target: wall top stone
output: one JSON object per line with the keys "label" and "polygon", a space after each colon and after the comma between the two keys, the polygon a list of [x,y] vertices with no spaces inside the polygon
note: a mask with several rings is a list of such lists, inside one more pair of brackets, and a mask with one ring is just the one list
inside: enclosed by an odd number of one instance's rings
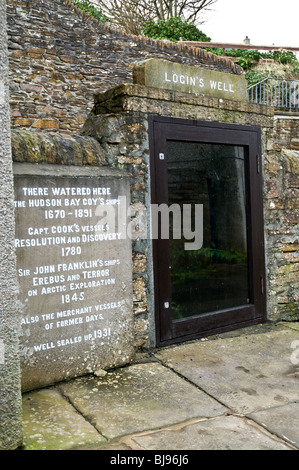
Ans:
{"label": "wall top stone", "polygon": [[107,164],[105,152],[98,141],[90,137],[82,137],[77,135],[71,136],[48,132],[33,133],[32,131],[24,130],[12,130],[11,134],[12,156],[14,162],[41,164],[54,164],[84,166],[93,166],[102,167]]}
{"label": "wall top stone", "polygon": [[217,71],[204,69],[197,66],[190,66],[183,64],[175,63],[165,60],[149,59],[136,64],[133,70],[133,83],[146,86],[167,89],[189,93],[213,96],[220,99],[223,98],[238,101],[248,101],[247,82],[244,77],[239,76]]}
{"label": "wall top stone", "polygon": [[[252,115],[256,115],[256,119],[265,119],[268,121],[263,123],[262,127],[273,127],[274,108],[241,101],[236,101],[224,99],[220,103],[218,98],[209,96],[181,92],[144,86],[135,84],[131,85],[122,84],[104,92],[95,94],[94,101],[94,105],[91,116],[109,113],[119,113],[125,111],[139,111],[138,102],[142,105],[141,107],[144,113],[153,112],[151,106],[147,106],[146,103],[155,102],[159,102],[164,103],[164,107],[158,108],[156,114],[166,113],[165,105],[173,106],[175,103],[179,106],[184,105],[188,107],[213,109],[226,111],[230,111],[234,113],[248,113]],[[85,126],[83,126],[82,135],[90,135],[84,131]],[[182,107],[183,111],[186,108]]]}

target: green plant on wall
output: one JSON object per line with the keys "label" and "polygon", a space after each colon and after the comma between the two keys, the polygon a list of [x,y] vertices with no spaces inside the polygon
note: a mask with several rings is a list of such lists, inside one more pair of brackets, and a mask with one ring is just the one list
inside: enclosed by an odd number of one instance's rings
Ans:
{"label": "green plant on wall", "polygon": [[151,21],[146,22],[141,33],[145,36],[150,37],[156,39],[166,39],[175,42],[179,41],[181,39],[188,41],[201,41],[210,42],[211,38],[207,36],[194,25],[183,21],[181,17],[173,17],[167,20],[158,20],[157,22]]}
{"label": "green plant on wall", "polygon": [[291,64],[297,62],[297,59],[295,55],[290,51],[274,51],[273,54],[273,59],[277,62],[283,64]]}
{"label": "green plant on wall", "polygon": [[[293,75],[298,73],[299,67],[299,63],[295,54],[290,51],[277,51],[261,52],[257,50],[229,49],[225,49],[225,56],[236,58],[238,63],[246,72],[246,78],[251,86],[269,76],[269,74],[264,74],[261,78],[261,72],[254,71],[254,66],[258,64],[261,59],[267,59],[274,60],[278,64],[285,65],[289,65],[292,67]],[[223,48],[205,48],[216,55],[223,56]]]}
{"label": "green plant on wall", "polygon": [[254,63],[252,59],[248,57],[240,57],[237,62],[244,70],[248,70],[252,68],[253,64]]}
{"label": "green plant on wall", "polygon": [[90,0],[72,0],[73,4],[77,7],[86,12],[90,15],[94,17],[101,22],[105,23],[109,21],[109,18],[103,15],[102,11],[97,8],[92,4]]}

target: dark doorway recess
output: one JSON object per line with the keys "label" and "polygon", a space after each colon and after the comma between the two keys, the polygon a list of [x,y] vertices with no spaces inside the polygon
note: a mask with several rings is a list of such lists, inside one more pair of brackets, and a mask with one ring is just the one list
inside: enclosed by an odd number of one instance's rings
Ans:
{"label": "dark doorway recess", "polygon": [[259,128],[254,127],[150,116],[152,230],[154,263],[156,338],[158,346],[184,341],[260,323],[266,319],[265,274],[261,156],[261,137]]}

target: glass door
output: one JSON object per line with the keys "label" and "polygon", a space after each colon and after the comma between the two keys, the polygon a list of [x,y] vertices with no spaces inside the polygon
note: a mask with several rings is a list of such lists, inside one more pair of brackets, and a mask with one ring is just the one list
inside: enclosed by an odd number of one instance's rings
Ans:
{"label": "glass door", "polygon": [[154,255],[157,339],[158,344],[171,343],[231,329],[262,321],[265,316],[264,269],[261,172],[260,171],[259,132],[257,128],[177,120],[162,118],[151,118],[152,138],[152,201],[161,218],[153,220],[153,224],[159,224],[154,241]]}
{"label": "glass door", "polygon": [[250,304],[250,294],[248,273],[247,232],[247,213],[245,167],[245,147],[168,141],[166,153],[167,157],[169,205],[178,204],[181,209],[181,213],[184,223],[184,206],[191,204],[190,230],[194,232],[196,222],[194,219],[196,215],[195,205],[203,204],[203,217],[201,221],[203,233],[203,246],[199,249],[185,249],[185,238],[173,239],[173,230],[169,230],[172,297],[172,318],[175,320],[201,314]]}

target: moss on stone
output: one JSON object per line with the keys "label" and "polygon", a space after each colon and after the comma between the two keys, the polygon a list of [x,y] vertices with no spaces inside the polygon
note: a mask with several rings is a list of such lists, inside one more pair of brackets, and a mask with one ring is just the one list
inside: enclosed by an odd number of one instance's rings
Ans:
{"label": "moss on stone", "polygon": [[106,165],[106,154],[99,142],[97,142],[93,137],[73,136],[63,135],[55,133],[35,133],[24,130],[12,130],[12,155],[15,162],[39,164],[41,163],[71,165],[84,166],[84,165],[101,166]]}

